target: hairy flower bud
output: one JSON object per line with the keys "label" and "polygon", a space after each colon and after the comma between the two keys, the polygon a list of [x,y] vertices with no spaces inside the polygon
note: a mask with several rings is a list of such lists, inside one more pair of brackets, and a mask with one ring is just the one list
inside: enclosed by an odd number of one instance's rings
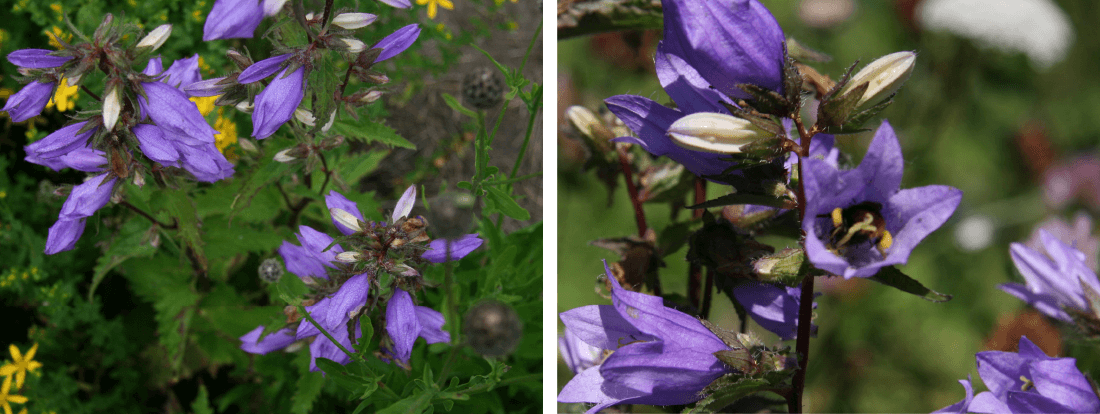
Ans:
{"label": "hairy flower bud", "polygon": [[353,38],[342,38],[341,40],[343,41],[348,51],[352,53],[359,53],[366,49],[365,43],[357,39]]}
{"label": "hairy flower bud", "polygon": [[362,256],[361,253],[352,251],[353,252],[344,252],[340,253],[335,256],[335,260],[340,262],[347,263],[353,263],[359,261]]}
{"label": "hairy flower bud", "polygon": [[314,126],[316,119],[311,112],[305,109],[298,108],[294,110],[294,117],[299,121],[308,126]]}
{"label": "hairy flower bud", "polygon": [[766,131],[747,120],[729,115],[717,113],[700,112],[684,116],[672,124],[668,130],[668,134],[676,144],[687,149],[718,153],[742,153],[742,147],[757,141],[775,136],[773,133]]}
{"label": "hairy flower bud", "polygon": [[278,152],[274,157],[274,161],[279,162],[286,163],[297,159],[289,153],[297,147],[292,147]]}
{"label": "hairy flower bud", "polygon": [[339,13],[332,21],[331,23],[348,30],[352,30],[364,27],[372,23],[376,19],[375,15],[367,13]]}
{"label": "hairy flower bud", "polygon": [[849,83],[842,89],[841,94],[845,94],[863,84],[868,84],[867,89],[856,105],[857,108],[891,95],[896,92],[909,77],[915,64],[916,53],[907,51],[893,53],[879,58],[866,66],[854,75]]}
{"label": "hairy flower bud", "polygon": [[120,87],[117,86],[113,87],[109,87],[109,90],[105,96],[103,104],[103,110],[102,114],[104,126],[107,131],[112,130],[119,117],[121,106],[119,95]]}
{"label": "hairy flower bud", "polygon": [[172,25],[168,24],[164,24],[157,27],[144,37],[137,45],[138,48],[148,48],[149,52],[155,50],[162,46],[171,34],[172,30]]}
{"label": "hairy flower bud", "polygon": [[357,218],[347,211],[339,208],[331,208],[330,212],[334,220],[335,220],[340,224],[357,232],[363,231]]}

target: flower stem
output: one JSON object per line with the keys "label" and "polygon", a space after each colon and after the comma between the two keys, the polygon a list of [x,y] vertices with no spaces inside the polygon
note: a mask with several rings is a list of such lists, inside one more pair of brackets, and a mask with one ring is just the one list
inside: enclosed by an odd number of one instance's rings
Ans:
{"label": "flower stem", "polygon": [[[806,371],[808,364],[808,356],[811,324],[814,276],[806,275],[803,279],[801,288],[796,343],[796,352],[798,356],[799,367],[792,380],[792,389],[788,399],[788,412],[793,413],[802,413],[802,397],[804,392]],[[817,131],[816,126],[809,131],[805,129],[800,117],[796,115],[794,121],[801,138],[801,150],[797,157],[799,171],[798,188],[797,192],[800,224],[805,220],[806,212],[806,202],[804,180],[805,176],[804,161],[809,155],[812,138]],[[805,250],[805,240],[807,235],[803,230],[801,243]]]}
{"label": "flower stem", "polygon": [[165,229],[176,229],[178,225],[174,221],[174,223],[170,225],[166,225],[139,208],[135,206],[124,200],[117,203],[127,208],[144,217],[158,226]]}
{"label": "flower stem", "polygon": [[509,178],[515,178],[529,144],[533,129],[539,110],[536,108],[534,112],[530,113],[525,134],[525,137],[512,169],[509,175]]}
{"label": "flower stem", "polygon": [[638,191],[633,179],[633,171],[628,158],[626,146],[621,146],[617,148],[620,165],[624,176],[631,202],[634,209],[636,222],[638,229],[638,236],[644,239],[647,229],[645,213],[638,195]]}
{"label": "flower stem", "polygon": [[[703,296],[710,292],[704,292],[702,285],[703,270],[701,264],[693,262],[689,265],[688,276],[688,289],[689,301],[700,313],[701,317],[706,318],[707,316],[703,309]],[[694,184],[694,204],[697,205],[706,201],[706,180],[700,177],[696,177]],[[694,209],[692,212],[692,219],[697,220],[701,219],[703,215],[704,209]]]}

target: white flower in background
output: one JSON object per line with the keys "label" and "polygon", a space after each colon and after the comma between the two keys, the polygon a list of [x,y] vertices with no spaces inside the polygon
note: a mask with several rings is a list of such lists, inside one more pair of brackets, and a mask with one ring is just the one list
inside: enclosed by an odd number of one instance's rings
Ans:
{"label": "white flower in background", "polygon": [[1061,61],[1067,53],[1074,37],[1073,29],[1066,13],[1051,0],[925,0],[918,6],[917,15],[921,25],[926,29],[947,31],[972,40],[982,46],[996,48],[1004,51],[1025,53],[1036,68],[1046,69]]}

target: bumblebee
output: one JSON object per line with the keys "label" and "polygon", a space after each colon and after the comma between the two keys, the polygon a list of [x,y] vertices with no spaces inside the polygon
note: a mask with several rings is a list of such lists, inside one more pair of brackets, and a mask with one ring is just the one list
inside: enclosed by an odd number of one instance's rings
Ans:
{"label": "bumblebee", "polygon": [[867,241],[872,241],[881,255],[885,257],[886,251],[892,246],[892,235],[886,228],[885,220],[881,214],[882,207],[880,203],[872,202],[863,202],[846,208],[835,208],[829,215],[834,226],[829,239],[829,248],[834,251],[843,254],[849,246],[855,245]]}

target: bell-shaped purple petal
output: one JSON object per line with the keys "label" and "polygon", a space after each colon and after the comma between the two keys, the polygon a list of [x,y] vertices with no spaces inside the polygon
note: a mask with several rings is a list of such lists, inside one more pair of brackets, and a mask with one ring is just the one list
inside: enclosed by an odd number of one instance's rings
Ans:
{"label": "bell-shaped purple petal", "polygon": [[252,38],[256,29],[264,17],[261,3],[256,0],[215,0],[213,7],[207,17],[203,30],[203,41],[209,41],[219,39],[244,38]]}
{"label": "bell-shaped purple petal", "polygon": [[398,8],[410,8],[412,3],[408,0],[378,0],[381,2],[390,6]]}
{"label": "bell-shaped purple petal", "polygon": [[[306,310],[315,321],[328,332],[335,335],[335,331],[342,330],[346,331],[346,324],[357,310],[366,304],[368,297],[370,285],[368,274],[364,273],[352,277],[340,286],[339,290],[331,296],[323,299],[311,306],[307,306]],[[317,327],[307,321],[302,321],[296,333],[296,338],[301,339],[321,334]],[[344,337],[348,337],[345,332]]]}
{"label": "bell-shaped purple petal", "polygon": [[69,56],[53,56],[49,54],[56,51],[40,49],[22,49],[14,51],[7,55],[7,59],[12,63],[18,66],[25,68],[40,69],[57,67],[74,58]]}
{"label": "bell-shaped purple petal", "polygon": [[293,54],[282,54],[259,61],[244,69],[237,78],[238,83],[243,84],[249,84],[269,77],[277,72],[285,66],[284,63]]}
{"label": "bell-shaped purple petal", "polygon": [[187,85],[183,85],[181,89],[189,96],[194,97],[206,97],[217,96],[223,94],[225,88],[229,85],[219,84],[227,77],[219,77],[206,80],[198,81]]}
{"label": "bell-shaped purple petal", "polygon": [[420,326],[420,330],[418,336],[425,339],[426,343],[430,344],[450,341],[450,333],[442,329],[445,322],[443,314],[430,308],[422,306],[416,306],[414,309],[415,315]]}
{"label": "bell-shaped purple petal", "polygon": [[963,385],[966,393],[965,398],[961,401],[957,403],[933,412],[933,414],[965,414],[969,412],[968,408],[974,398],[974,394],[969,373],[967,380],[959,380],[959,383]]}
{"label": "bell-shaped purple petal", "polygon": [[13,122],[21,122],[31,118],[40,114],[48,102],[52,94],[55,84],[54,82],[45,82],[33,81],[25,86],[16,93],[9,96],[2,110],[8,112]]}
{"label": "bell-shaped purple petal", "polygon": [[102,172],[108,161],[103,151],[87,148],[79,148],[56,158],[66,167],[85,172]]}
{"label": "bell-shaped purple petal", "polygon": [[249,332],[239,338],[242,342],[239,348],[249,353],[263,355],[273,351],[285,348],[295,341],[295,337],[288,327],[269,334],[261,339],[260,337],[264,329],[263,324]]}
{"label": "bell-shaped purple petal", "polygon": [[312,254],[307,248],[284,241],[278,250],[284,261],[287,269],[290,273],[294,274],[301,278],[312,277],[328,279],[327,273],[324,266],[321,261]]}
{"label": "bell-shaped purple petal", "polygon": [[146,157],[164,166],[176,166],[180,157],[179,153],[171,142],[167,140],[159,127],[149,124],[139,124],[132,128],[133,133],[137,137],[139,144],[139,148]]}
{"label": "bell-shaped purple petal", "polygon": [[414,206],[416,198],[416,187],[414,185],[408,187],[398,201],[391,216],[392,222],[397,222],[400,218],[407,217],[411,212]]}
{"label": "bell-shaped purple petal", "polygon": [[[1029,371],[1036,390],[1038,394],[1058,403],[1062,407],[1053,407],[1033,412],[1066,412],[1089,413],[1100,412],[1100,400],[1095,393],[1089,381],[1085,376],[1076,366],[1076,358],[1057,358],[1053,359],[1031,361],[1029,365]],[[1011,407],[1014,403],[1011,397],[1008,402]]]}
{"label": "bell-shaped purple petal", "polygon": [[386,330],[394,345],[394,356],[399,360],[407,363],[410,358],[413,345],[421,330],[421,326],[415,311],[415,307],[409,294],[401,289],[396,289],[387,304],[386,315]]}
{"label": "bell-shaped purple petal", "polygon": [[179,59],[173,62],[171,66],[163,73],[165,77],[160,80],[171,86],[178,88],[192,84],[201,80],[201,76],[198,63],[199,55],[196,54],[189,58]]}
{"label": "bell-shaped purple petal", "polygon": [[343,252],[342,247],[338,244],[334,245],[325,252],[326,247],[333,242],[333,238],[308,226],[300,225],[297,237],[303,247],[326,267],[335,268],[331,263],[337,254]]}
{"label": "bell-shaped purple petal", "polygon": [[705,177],[719,175],[734,165],[728,155],[689,150],[674,144],[667,134],[669,127],[685,114],[677,110],[668,108],[644,97],[629,95],[618,95],[605,100],[609,110],[622,120],[626,126],[637,133],[638,137],[619,137],[614,140],[618,142],[627,142],[639,145],[655,156],[666,156],[683,165],[694,174]]}
{"label": "bell-shaped purple petal", "polygon": [[[773,284],[751,281],[736,285],[733,290],[734,297],[746,310],[748,314],[758,324],[765,329],[774,333],[784,340],[796,339],[797,333],[799,306],[801,292],[799,288],[778,286]],[[816,326],[811,326],[812,333],[816,334]]]}
{"label": "bell-shaped purple petal", "polygon": [[399,29],[387,36],[371,47],[373,49],[382,49],[381,53],[375,60],[375,62],[380,62],[396,56],[411,46],[419,36],[421,30],[417,24],[410,24]]}
{"label": "bell-shaped purple petal", "polygon": [[157,55],[157,57],[150,58],[145,68],[142,73],[149,76],[156,76],[164,71],[163,64],[161,57]]}
{"label": "bell-shaped purple petal", "polygon": [[[326,206],[330,209],[340,209],[346,211],[361,221],[366,221],[358,208],[357,203],[353,202],[334,190],[331,190],[329,194],[325,196]],[[356,231],[341,224],[332,216],[332,221],[335,227],[344,235],[350,235]]]}
{"label": "bell-shaped purple petal", "polygon": [[717,89],[710,87],[710,83],[701,76],[695,68],[681,57],[667,52],[669,43],[660,42],[655,57],[655,69],[662,86],[677,105],[678,109],[686,113],[710,112],[715,113],[724,113],[728,111],[719,103],[724,101],[729,102]]}
{"label": "bell-shaped purple petal", "polygon": [[582,340],[569,329],[565,329],[564,334],[558,338],[559,351],[563,360],[570,369],[576,374],[598,364],[602,359],[603,353],[603,349],[590,345]]}
{"label": "bell-shaped purple petal", "polygon": [[[952,187],[933,185],[899,191],[903,162],[897,138],[888,122],[884,121],[876,133],[860,166],[854,170],[840,171],[824,159],[812,158],[804,159],[804,185],[807,202],[806,219],[802,225],[806,235],[806,249],[809,259],[820,269],[848,278],[874,276],[882,267],[906,263],[909,255],[919,242],[945,222],[961,202],[961,191]],[[845,209],[862,203],[875,203],[881,206],[880,213],[885,222],[885,227],[892,237],[892,244],[885,249],[885,257],[880,253],[871,241],[845,246],[843,250],[828,245],[834,227],[830,217],[835,208]]]}
{"label": "bell-shaped purple petal", "polygon": [[60,220],[75,220],[88,217],[104,206],[108,202],[117,179],[105,180],[108,174],[102,174],[91,178],[79,185],[73,187],[72,191],[63,205],[59,216]]}
{"label": "bell-shaped purple petal", "polygon": [[176,145],[176,149],[180,152],[182,167],[189,172],[198,180],[204,182],[213,182],[230,177],[234,172],[233,165],[226,160],[224,156],[213,143],[208,143],[197,147],[188,145]]}
{"label": "bell-shaped purple petal", "polygon": [[96,128],[80,133],[79,131],[84,127],[87,122],[85,121],[65,126],[48,135],[43,139],[30,144],[25,147],[28,156],[33,153],[37,158],[55,158],[72,151],[86,146],[90,137],[96,132]]}
{"label": "bell-shaped purple petal", "polygon": [[449,245],[451,260],[459,260],[478,248],[485,242],[475,233],[466,235],[454,240],[440,239],[432,240],[429,244],[429,249],[424,252],[421,257],[433,263],[442,263],[448,260],[447,250]]}
{"label": "bell-shaped purple petal", "polygon": [[[345,353],[324,335],[318,335],[310,346],[311,357],[310,368],[311,372],[320,371],[316,364],[317,358],[326,358],[343,365],[347,364],[350,360],[350,356]],[[346,349],[352,350],[353,346],[350,339],[348,330],[345,326],[329,332],[336,341]],[[353,334],[358,338],[360,337],[361,328],[361,324],[356,324],[353,330]]]}
{"label": "bell-shaped purple petal", "polygon": [[214,137],[218,132],[207,123],[197,108],[181,90],[160,82],[146,82],[142,84],[147,99],[139,97],[139,102],[147,114],[166,135],[174,135],[189,145],[198,146],[208,143],[212,144],[216,141]]}
{"label": "bell-shaped purple petal", "polygon": [[1039,230],[1039,237],[1046,255],[1031,249],[1020,243],[1013,243],[1010,248],[1010,255],[1017,268],[1026,281],[1026,286],[1013,283],[999,285],[1001,289],[1025,301],[1047,315],[1071,323],[1072,319],[1063,308],[1070,308],[1086,312],[1089,307],[1083,285],[1100,294],[1100,284],[1095,273],[1086,264],[1084,254],[1044,230]]}
{"label": "bell-shaped purple petal", "polygon": [[46,243],[45,252],[48,256],[64,251],[72,250],[81,236],[85,227],[86,220],[82,218],[74,220],[66,220],[60,219],[49,229]]}
{"label": "bell-shaped purple petal", "polygon": [[275,77],[269,85],[261,92],[257,96],[255,100],[255,107],[252,115],[253,125],[253,131],[252,136],[257,139],[262,139],[270,136],[293,116],[294,111],[302,101],[307,83],[304,77],[304,68],[300,67],[288,75],[285,70]]}
{"label": "bell-shaped purple petal", "polygon": [[720,0],[704,1],[668,0],[662,2],[664,15],[664,37],[662,42],[666,53],[678,56],[684,60],[718,91],[728,96],[739,98],[748,98],[747,94],[735,85],[744,83],[757,85],[782,93],[782,73],[785,51],[785,37],[776,20],[758,0]]}

